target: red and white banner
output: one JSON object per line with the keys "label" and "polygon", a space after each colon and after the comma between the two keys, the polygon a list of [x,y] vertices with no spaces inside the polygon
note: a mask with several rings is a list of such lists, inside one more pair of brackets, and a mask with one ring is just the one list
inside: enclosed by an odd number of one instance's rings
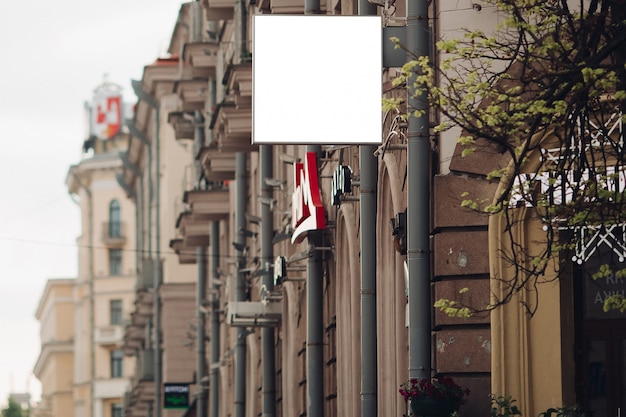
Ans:
{"label": "red and white banner", "polygon": [[106,140],[111,139],[119,132],[121,125],[121,116],[122,118],[121,107],[122,103],[120,94],[113,92],[100,92],[94,96],[92,112],[93,122],[93,134],[99,139]]}
{"label": "red and white banner", "polygon": [[294,164],[294,184],[295,190],[292,196],[292,225],[294,229],[292,236],[292,243],[300,243],[306,236],[308,231],[325,229],[325,219],[324,208],[322,203],[321,194],[317,169],[317,158],[315,152],[307,152],[304,163],[298,162]]}

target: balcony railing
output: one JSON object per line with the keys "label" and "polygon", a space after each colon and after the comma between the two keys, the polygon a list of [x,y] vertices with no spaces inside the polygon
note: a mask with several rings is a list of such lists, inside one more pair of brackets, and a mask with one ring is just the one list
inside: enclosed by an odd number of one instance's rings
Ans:
{"label": "balcony railing", "polygon": [[119,325],[109,325],[107,326],[96,327],[94,335],[95,343],[102,345],[113,345],[120,344],[123,340],[124,333],[123,326]]}
{"label": "balcony railing", "polygon": [[112,246],[118,246],[124,244],[126,241],[126,226],[124,222],[104,222],[102,225],[102,241],[105,245]]}

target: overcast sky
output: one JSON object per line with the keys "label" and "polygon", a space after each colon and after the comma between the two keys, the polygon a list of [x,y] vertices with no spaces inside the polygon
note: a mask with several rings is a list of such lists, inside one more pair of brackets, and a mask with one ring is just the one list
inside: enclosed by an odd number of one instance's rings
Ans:
{"label": "overcast sky", "polygon": [[0,5],[0,171],[0,407],[5,404],[9,393],[29,390],[37,401],[41,391],[39,381],[31,374],[40,349],[39,326],[33,315],[48,278],[75,277],[77,269],[75,240],[80,234],[78,209],[66,190],[65,179],[69,166],[80,161],[82,143],[85,138],[83,103],[91,99],[93,90],[103,81],[104,73],[113,82],[123,86],[126,101],[135,101],[130,85],[130,79],[141,79],[143,67],[165,53],[182,2],[177,0],[49,0],[37,2],[3,0]]}

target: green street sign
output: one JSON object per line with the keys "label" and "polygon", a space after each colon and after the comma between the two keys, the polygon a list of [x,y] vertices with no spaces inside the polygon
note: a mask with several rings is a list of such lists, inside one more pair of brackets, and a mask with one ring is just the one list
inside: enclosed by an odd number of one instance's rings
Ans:
{"label": "green street sign", "polygon": [[164,409],[187,409],[189,406],[189,383],[165,383],[164,386],[163,405]]}

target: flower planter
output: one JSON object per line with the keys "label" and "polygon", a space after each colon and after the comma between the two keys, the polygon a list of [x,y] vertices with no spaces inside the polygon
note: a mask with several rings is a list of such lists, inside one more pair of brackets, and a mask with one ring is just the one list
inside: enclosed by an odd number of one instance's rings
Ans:
{"label": "flower planter", "polygon": [[459,404],[453,401],[445,400],[437,400],[430,398],[411,398],[410,403],[413,416],[428,417],[449,417],[453,412],[458,410]]}

